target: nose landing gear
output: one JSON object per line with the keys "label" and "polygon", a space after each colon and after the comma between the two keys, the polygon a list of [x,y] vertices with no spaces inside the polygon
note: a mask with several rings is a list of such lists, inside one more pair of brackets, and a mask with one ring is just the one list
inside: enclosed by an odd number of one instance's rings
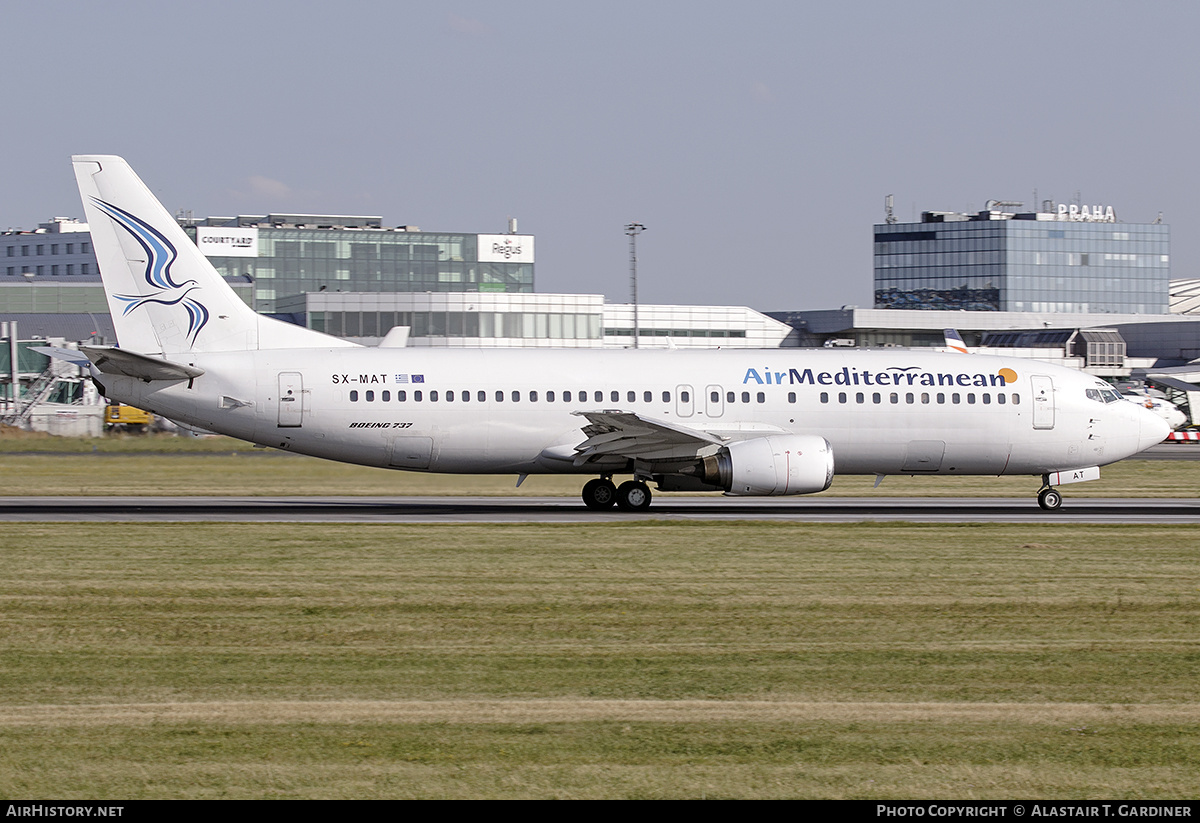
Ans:
{"label": "nose landing gear", "polygon": [[1040,508],[1046,511],[1056,511],[1060,509],[1062,502],[1062,494],[1055,489],[1050,487],[1045,487],[1038,493],[1038,503]]}

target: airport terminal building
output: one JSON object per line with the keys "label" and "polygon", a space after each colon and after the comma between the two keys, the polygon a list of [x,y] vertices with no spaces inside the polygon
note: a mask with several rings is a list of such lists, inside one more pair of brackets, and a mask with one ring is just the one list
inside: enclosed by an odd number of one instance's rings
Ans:
{"label": "airport terminal building", "polygon": [[[534,239],[532,235],[423,232],[413,226],[384,227],[379,216],[269,214],[180,220],[187,232],[223,276],[261,313],[275,313],[277,299],[307,292],[453,292],[526,294],[534,291]],[[10,230],[0,234],[0,313],[106,312],[107,308],[87,224],[68,218],[55,218],[32,231]]]}
{"label": "airport terminal building", "polygon": [[920,223],[886,223],[874,225],[874,270],[875,308],[1094,314],[1105,313],[1162,315],[1169,313],[1169,227],[1159,222],[1143,224],[1118,223],[1112,206],[1043,205],[1042,212],[1020,212],[1021,204],[990,201],[986,209],[974,214],[947,212],[923,212]]}
{"label": "airport terminal building", "polygon": [[261,216],[211,217],[201,221],[185,221],[185,230],[224,277],[253,283],[253,308],[264,313],[276,313],[279,298],[310,292],[441,292],[532,293],[534,289],[534,239],[532,235],[422,232],[413,226],[383,227],[381,217],[363,216],[270,214]]}

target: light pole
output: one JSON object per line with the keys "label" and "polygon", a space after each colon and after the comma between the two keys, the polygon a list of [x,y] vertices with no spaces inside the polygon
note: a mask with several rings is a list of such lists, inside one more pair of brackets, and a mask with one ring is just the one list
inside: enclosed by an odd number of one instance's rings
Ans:
{"label": "light pole", "polygon": [[30,285],[30,312],[36,312],[36,290],[34,283],[35,274],[31,271],[23,271],[22,275]]}
{"label": "light pole", "polygon": [[640,335],[637,284],[637,266],[636,243],[637,236],[647,228],[639,223],[630,223],[625,226],[625,233],[630,237],[630,270],[633,311],[633,324],[634,348],[638,348]]}

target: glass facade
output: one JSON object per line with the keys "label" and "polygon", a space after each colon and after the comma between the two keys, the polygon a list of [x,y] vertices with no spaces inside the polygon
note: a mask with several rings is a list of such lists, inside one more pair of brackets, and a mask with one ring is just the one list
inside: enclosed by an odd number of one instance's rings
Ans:
{"label": "glass facade", "polygon": [[1166,314],[1169,309],[1169,226],[1162,224],[1129,224],[1105,222],[1071,222],[1042,219],[1043,215],[1021,215],[1006,219],[984,218],[902,224],[879,224],[874,227],[875,308],[1045,312]]}
{"label": "glass facade", "polygon": [[[309,292],[482,292],[533,293],[534,273],[532,262],[480,262],[477,234],[415,232],[380,229],[371,230],[268,227],[257,227],[257,257],[212,256],[208,259],[224,277],[235,281],[240,278],[254,283],[254,308],[261,313],[275,313],[277,298]],[[195,227],[185,229],[195,242]]]}
{"label": "glass facade", "polygon": [[544,312],[486,311],[309,311],[308,327],[339,337],[382,337],[395,326],[409,326],[411,337],[543,339],[558,340],[600,340],[602,315]]}

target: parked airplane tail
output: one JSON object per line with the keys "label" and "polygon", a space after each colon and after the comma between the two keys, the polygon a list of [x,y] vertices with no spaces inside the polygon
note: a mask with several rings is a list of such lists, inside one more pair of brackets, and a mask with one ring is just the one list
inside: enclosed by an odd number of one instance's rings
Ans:
{"label": "parked airplane tail", "polygon": [[258,315],[242,301],[121,157],[96,155],[72,157],[75,173],[118,340],[123,348],[149,354],[170,354],[194,351],[240,351],[262,349],[348,346],[355,345],[305,328]]}
{"label": "parked airplane tail", "polygon": [[947,351],[967,354],[968,350],[961,336],[957,330],[952,328],[946,328],[944,331],[944,342]]}

